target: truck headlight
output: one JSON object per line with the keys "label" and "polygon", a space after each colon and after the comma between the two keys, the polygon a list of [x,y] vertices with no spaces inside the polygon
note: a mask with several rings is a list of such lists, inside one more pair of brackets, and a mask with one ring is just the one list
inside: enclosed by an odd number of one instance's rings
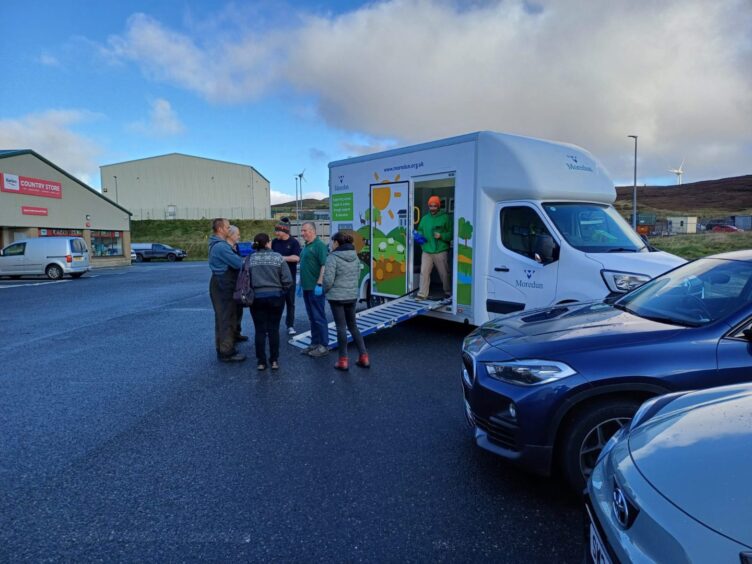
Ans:
{"label": "truck headlight", "polygon": [[513,384],[526,385],[536,385],[567,377],[576,374],[575,370],[563,363],[551,361],[532,359],[528,360],[501,362],[488,362],[484,363],[488,375],[493,378]]}
{"label": "truck headlight", "polygon": [[601,274],[609,290],[616,293],[626,293],[640,286],[649,281],[651,277],[646,275],[622,272],[602,270]]}

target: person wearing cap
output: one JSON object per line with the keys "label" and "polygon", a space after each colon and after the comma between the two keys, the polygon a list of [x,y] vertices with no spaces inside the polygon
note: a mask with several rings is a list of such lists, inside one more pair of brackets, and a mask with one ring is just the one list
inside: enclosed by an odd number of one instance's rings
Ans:
{"label": "person wearing cap", "polygon": [[300,260],[301,247],[297,239],[290,236],[290,224],[288,218],[283,218],[275,227],[275,238],[272,242],[272,250],[281,255],[289,268],[292,279],[292,286],[286,290],[285,296],[286,312],[286,316],[285,321],[287,328],[288,335],[295,335],[296,331],[294,327],[295,315],[296,278],[297,266]]}
{"label": "person wearing cap", "polygon": [[422,235],[426,242],[422,244],[422,250],[420,282],[417,299],[425,299],[429,298],[431,275],[432,271],[435,266],[441,279],[445,297],[451,297],[451,281],[448,257],[449,245],[453,236],[452,219],[445,211],[441,210],[441,202],[439,196],[433,195],[428,199],[429,214],[425,214],[421,219],[416,231]]}

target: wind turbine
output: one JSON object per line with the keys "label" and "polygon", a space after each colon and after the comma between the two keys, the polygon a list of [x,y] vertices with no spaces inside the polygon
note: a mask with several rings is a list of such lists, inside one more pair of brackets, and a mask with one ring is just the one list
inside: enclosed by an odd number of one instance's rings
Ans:
{"label": "wind turbine", "polygon": [[[300,212],[302,209],[302,203],[303,197],[302,188],[302,184],[305,179],[304,174],[306,169],[303,169],[300,173],[295,176],[296,180],[296,219],[299,220]],[[300,204],[298,201],[298,190],[299,188],[300,200]]]}
{"label": "wind turbine", "polygon": [[682,183],[683,168],[684,160],[686,159],[683,159],[680,166],[678,168],[674,169],[668,169],[668,172],[674,173],[677,177],[677,185],[681,185]]}

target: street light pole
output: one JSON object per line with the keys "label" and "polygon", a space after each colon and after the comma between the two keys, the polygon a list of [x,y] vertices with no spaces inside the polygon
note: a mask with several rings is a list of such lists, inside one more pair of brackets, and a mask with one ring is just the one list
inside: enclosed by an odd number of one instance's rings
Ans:
{"label": "street light pole", "polygon": [[628,135],[628,138],[634,138],[634,169],[633,192],[633,212],[632,225],[634,230],[637,231],[637,187],[636,183],[637,167],[637,143],[638,135]]}
{"label": "street light pole", "polygon": [[116,203],[118,203],[118,188],[117,177],[115,174],[113,177],[115,182],[116,198]]}

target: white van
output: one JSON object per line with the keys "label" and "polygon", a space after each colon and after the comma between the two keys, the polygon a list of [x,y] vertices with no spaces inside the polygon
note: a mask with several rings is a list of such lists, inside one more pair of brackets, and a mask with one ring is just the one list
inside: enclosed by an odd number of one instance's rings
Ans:
{"label": "white van", "polygon": [[629,290],[684,262],[683,258],[649,248],[612,206],[616,196],[614,185],[601,164],[590,153],[573,145],[492,132],[480,132],[329,163],[332,233],[341,230],[352,231],[361,264],[361,298],[374,296],[392,299],[412,293],[418,288],[422,249],[413,239],[413,230],[427,211],[427,199],[434,194],[440,198],[442,209],[453,218],[454,233],[450,253],[453,300],[428,315],[480,325],[496,315],[561,303],[600,299]]}
{"label": "white van", "polygon": [[32,238],[15,242],[3,248],[0,252],[0,276],[9,276],[14,279],[23,276],[33,276],[44,275],[53,280],[61,280],[66,273],[78,279],[90,270],[90,263],[89,252],[83,239],[79,237],[66,237],[46,237]]}

